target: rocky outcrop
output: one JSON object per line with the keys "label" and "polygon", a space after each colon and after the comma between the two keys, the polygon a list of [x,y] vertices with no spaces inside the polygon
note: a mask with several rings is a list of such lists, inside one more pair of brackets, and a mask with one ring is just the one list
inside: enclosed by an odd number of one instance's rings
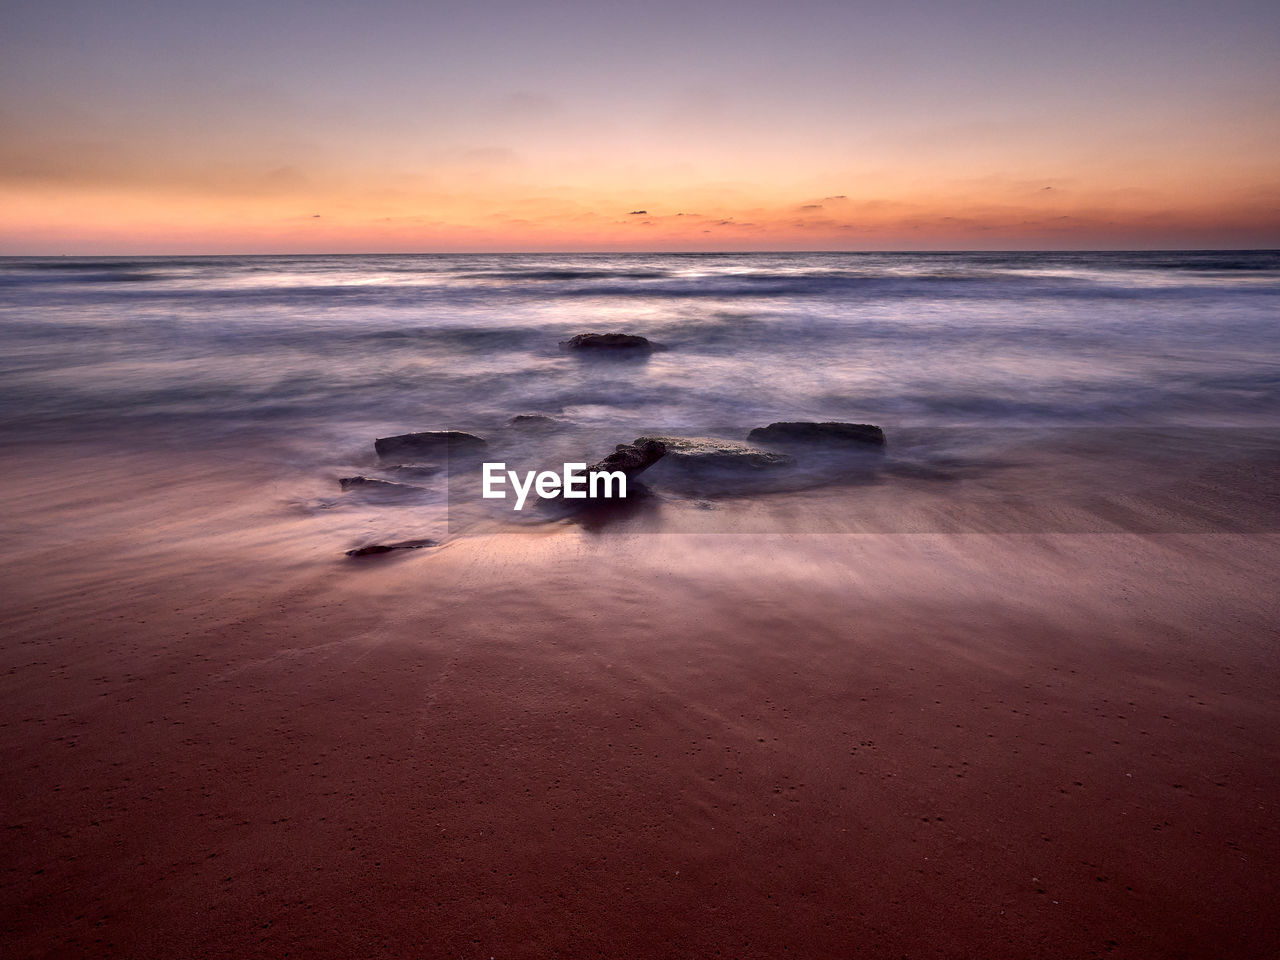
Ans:
{"label": "rocky outcrop", "polygon": [[346,556],[351,557],[363,557],[383,554],[400,550],[406,550],[419,549],[438,545],[438,542],[430,539],[420,539],[403,541],[387,544],[374,544],[347,551]]}
{"label": "rocky outcrop", "polygon": [[751,430],[747,439],[756,442],[776,444],[798,443],[857,444],[881,447],[885,446],[886,440],[883,430],[876,425],[838,422],[775,422],[766,427]]}
{"label": "rocky outcrop", "polygon": [[594,351],[647,352],[664,349],[662,345],[650,341],[642,336],[619,333],[588,333],[574,336],[570,340],[562,342],[560,346],[577,351]]}
{"label": "rocky outcrop", "polygon": [[662,442],[651,439],[642,438],[634,444],[619,444],[611,454],[587,468],[587,473],[606,471],[621,471],[629,480],[650,467],[665,455],[666,447]]}
{"label": "rocky outcrop", "polygon": [[468,433],[457,431],[426,431],[375,439],[375,450],[380,457],[399,457],[421,455],[429,456],[455,452],[472,451],[483,447],[488,443],[482,438]]}
{"label": "rocky outcrop", "polygon": [[795,462],[788,455],[762,449],[743,442],[714,437],[680,437],[661,436],[637,438],[634,442],[637,446],[652,440],[664,445],[667,457],[675,464],[693,468],[704,467],[727,468],[742,467],[755,469],[784,466]]}

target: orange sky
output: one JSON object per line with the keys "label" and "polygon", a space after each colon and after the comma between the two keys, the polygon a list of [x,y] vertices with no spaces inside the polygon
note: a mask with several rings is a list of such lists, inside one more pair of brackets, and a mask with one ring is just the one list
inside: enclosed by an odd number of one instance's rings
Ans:
{"label": "orange sky", "polygon": [[497,5],[487,15],[391,2],[385,20],[358,20],[346,6],[320,3],[272,14],[234,3],[215,11],[178,1],[164,9],[128,0],[109,12],[74,0],[7,14],[0,63],[0,253],[336,252],[340,251],[1280,247],[1280,82],[1276,15],[1266,6],[1239,2],[1207,13],[1137,4],[1122,17],[1106,5],[979,4],[961,17],[946,5],[910,4],[896,12],[821,2],[653,7],[645,14],[572,3],[549,3],[536,18],[525,7]]}

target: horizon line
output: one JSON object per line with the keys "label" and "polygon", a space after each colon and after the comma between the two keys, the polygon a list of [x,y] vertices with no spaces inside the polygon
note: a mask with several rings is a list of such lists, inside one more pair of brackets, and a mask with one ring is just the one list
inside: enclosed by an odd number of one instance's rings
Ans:
{"label": "horizon line", "polygon": [[533,250],[389,251],[328,251],[185,253],[179,252],[157,253],[1,253],[0,259],[98,258],[177,257],[207,258],[228,257],[329,257],[478,256],[555,256],[578,255],[641,256],[862,255],[988,254],[1215,253],[1280,253],[1279,247],[1161,247],[1001,248],[877,249],[841,250],[835,249],[796,250],[792,249],[712,250],[683,249],[673,250],[619,250],[597,249]]}

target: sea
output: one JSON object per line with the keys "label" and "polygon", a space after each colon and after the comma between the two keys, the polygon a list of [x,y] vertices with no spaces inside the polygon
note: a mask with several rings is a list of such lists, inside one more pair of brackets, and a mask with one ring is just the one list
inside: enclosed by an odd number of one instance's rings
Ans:
{"label": "sea", "polygon": [[[1197,458],[1271,464],[1280,420],[1280,252],[1276,251],[1150,252],[356,255],[0,258],[0,444],[97,444],[156,449],[235,448],[332,479],[343,472],[380,475],[372,439],[421,430],[461,430],[491,439],[494,458],[529,467],[569,458],[591,461],[642,434],[731,437],[776,421],[843,421],[881,425],[889,438],[884,466],[871,470],[876,488],[928,484],[954,498],[964,484],[990,491],[1031,448],[1068,451],[1038,477],[1073,475],[1078,490],[1114,479],[1103,451],[1161,450],[1124,473],[1139,478]],[[589,331],[640,334],[665,348],[626,359],[585,358],[562,344]],[[715,482],[666,484],[668,495],[696,504],[770,492],[767,486],[718,477]],[[553,435],[528,436],[510,424],[520,414],[550,417]],[[801,475],[789,488],[842,482],[829,470]]]}

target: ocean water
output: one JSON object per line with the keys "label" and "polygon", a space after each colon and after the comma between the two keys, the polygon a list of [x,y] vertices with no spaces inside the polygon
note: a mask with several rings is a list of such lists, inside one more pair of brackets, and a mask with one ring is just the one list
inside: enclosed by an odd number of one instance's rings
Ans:
{"label": "ocean water", "polygon": [[[1075,430],[1113,435],[1156,429],[1242,436],[1255,453],[1280,423],[1280,252],[1155,252],[1145,253],[410,255],[0,259],[0,438],[6,441],[73,442],[85,437],[131,445],[235,442],[321,469],[368,466],[372,438],[423,429],[456,429],[502,438],[512,415],[545,414],[562,422],[555,440],[512,436],[504,459],[593,459],[642,433],[736,436],[776,420],[848,420],[883,425],[903,476],[1001,457],[1000,442]],[[605,360],[576,357],[559,345],[577,332],[637,332],[670,348],[639,360]]]}

